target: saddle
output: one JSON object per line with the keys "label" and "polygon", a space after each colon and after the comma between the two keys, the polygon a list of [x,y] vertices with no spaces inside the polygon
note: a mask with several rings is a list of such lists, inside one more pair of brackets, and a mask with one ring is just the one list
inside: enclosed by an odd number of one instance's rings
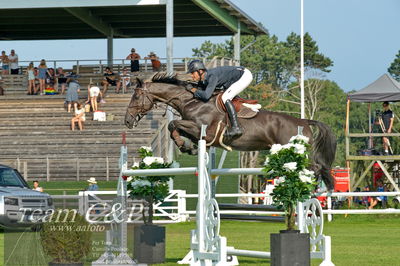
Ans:
{"label": "saddle", "polygon": [[[250,100],[241,98],[237,96],[232,99],[232,102],[239,118],[247,118],[247,119],[255,117],[257,115],[258,111],[261,107],[257,100]],[[222,100],[222,96],[223,92],[222,92],[217,95],[216,100],[216,106],[219,111],[223,113],[227,112],[226,111],[226,108]]]}

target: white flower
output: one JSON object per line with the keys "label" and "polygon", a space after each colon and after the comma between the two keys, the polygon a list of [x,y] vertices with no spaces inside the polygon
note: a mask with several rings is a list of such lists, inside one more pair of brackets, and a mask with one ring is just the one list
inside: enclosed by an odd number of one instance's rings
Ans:
{"label": "white flower", "polygon": [[163,158],[159,157],[152,157],[148,156],[149,157],[145,157],[143,160],[144,163],[149,166],[150,165],[153,163],[158,163],[163,164],[164,162]]}
{"label": "white flower", "polygon": [[299,172],[299,179],[303,182],[308,183],[312,183],[312,179],[314,176],[314,172],[307,169],[305,169]]}
{"label": "white flower", "polygon": [[150,186],[151,186],[151,183],[147,180],[136,180],[131,183],[131,184],[133,188],[141,187]]}
{"label": "white flower", "polygon": [[281,177],[279,177],[274,180],[274,184],[277,185],[281,184],[281,183],[285,182],[285,177],[283,176]]}
{"label": "white flower", "polygon": [[283,169],[284,168],[289,171],[293,171],[297,169],[297,162],[289,162],[291,163],[286,163],[283,165]]}
{"label": "white flower", "polygon": [[301,144],[293,144],[294,149],[295,147],[295,152],[299,154],[304,154],[306,150],[305,146]]}
{"label": "white flower", "polygon": [[133,178],[130,176],[129,176],[126,181],[129,182],[131,182]]}
{"label": "white flower", "polygon": [[266,159],[264,163],[265,166],[268,165],[270,160],[269,157],[266,157]]}
{"label": "white flower", "polygon": [[271,146],[270,153],[271,154],[276,154],[282,149],[282,145],[280,144],[274,144]]}
{"label": "white flower", "polygon": [[297,140],[297,141],[301,141],[305,143],[308,143],[309,139],[309,138],[303,135],[297,135],[292,137],[291,137],[289,141],[289,143],[292,143]]}
{"label": "white flower", "polygon": [[135,161],[132,166],[133,167],[139,167],[139,162],[137,162]]}
{"label": "white flower", "polygon": [[152,148],[148,146],[141,146],[140,149],[143,149],[147,151],[145,152],[152,152]]}

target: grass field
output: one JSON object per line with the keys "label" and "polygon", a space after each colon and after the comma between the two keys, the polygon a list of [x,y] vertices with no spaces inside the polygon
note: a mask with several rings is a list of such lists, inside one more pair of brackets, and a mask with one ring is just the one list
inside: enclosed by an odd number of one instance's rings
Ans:
{"label": "grass field", "polygon": [[[390,266],[400,265],[400,216],[356,215],[345,217],[336,215],[334,221],[325,224],[325,234],[332,236],[332,253],[333,261],[337,266],[360,265],[386,265]],[[284,228],[284,224],[227,221],[223,221],[221,225],[221,235],[228,237],[228,245],[241,249],[269,251],[269,233],[275,233]],[[190,244],[190,230],[195,228],[195,222],[184,223],[167,225],[167,240],[166,261],[165,265],[177,265],[176,262],[184,257],[189,250]],[[41,254],[38,242],[38,233],[25,233],[24,239],[19,241],[18,245],[14,247],[17,237],[9,237],[5,245],[8,254],[12,250],[19,250],[22,255],[18,255],[19,260],[25,261],[26,265],[45,265],[46,257]],[[268,260],[239,257],[240,265],[270,265]],[[312,260],[312,265],[318,265],[321,260]],[[94,236],[97,240],[102,239],[102,233]],[[132,247],[132,242],[130,238],[128,246]],[[4,252],[1,248],[1,253],[4,258]],[[34,263],[41,260],[42,264]],[[128,235],[132,236],[132,229]],[[96,258],[97,254],[91,257]],[[1,239],[5,234],[1,234]],[[4,245],[2,240],[0,243]]]}

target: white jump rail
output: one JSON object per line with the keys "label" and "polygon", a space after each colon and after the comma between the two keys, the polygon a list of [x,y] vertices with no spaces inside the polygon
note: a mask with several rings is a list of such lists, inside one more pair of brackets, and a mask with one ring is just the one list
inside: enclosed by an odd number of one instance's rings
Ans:
{"label": "white jump rail", "polygon": [[332,209],[332,197],[367,197],[388,196],[400,197],[400,191],[395,191],[393,192],[343,192],[321,193],[317,194],[317,196],[322,196],[327,197],[327,210],[323,210],[323,214],[327,214],[327,218],[329,222],[333,220],[333,214],[400,214],[400,209],[389,208],[385,209],[344,209],[336,210]]}
{"label": "white jump rail", "polygon": [[[193,174],[198,176],[198,197],[196,213],[196,229],[191,231],[191,250],[178,264],[203,265],[216,265],[220,266],[235,265],[239,264],[236,256],[243,256],[265,258],[271,258],[270,252],[243,250],[237,250],[232,247],[227,247],[227,239],[219,235],[220,227],[220,213],[216,199],[212,197],[211,176],[217,176],[239,174],[263,174],[262,168],[241,168],[219,169],[212,169],[208,167],[209,161],[209,156],[206,151],[206,143],[202,138],[198,143],[198,167],[175,168],[169,169],[133,170],[128,170],[127,165],[127,150],[125,146],[121,147],[121,157],[120,159],[121,171],[118,184],[118,195],[123,206],[126,207],[127,191],[124,176],[148,176],[181,175]],[[323,235],[323,216],[321,206],[317,199],[311,199],[303,203],[299,203],[297,207],[297,223],[298,227],[301,232],[310,233],[311,252],[310,254],[311,258],[319,258],[323,259],[322,265],[334,265],[331,261],[330,237]],[[126,238],[126,225],[123,224],[122,229],[117,231],[117,235]],[[122,248],[127,248],[126,239],[122,239],[120,246]],[[101,263],[109,254],[105,253],[97,262]],[[126,253],[122,253],[125,259],[129,258]],[[201,132],[205,132],[204,125]]]}

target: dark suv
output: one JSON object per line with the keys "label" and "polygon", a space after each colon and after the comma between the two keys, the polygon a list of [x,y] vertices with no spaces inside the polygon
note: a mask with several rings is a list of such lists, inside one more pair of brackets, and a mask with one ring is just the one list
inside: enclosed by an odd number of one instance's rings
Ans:
{"label": "dark suv", "polygon": [[0,226],[7,227],[12,227],[33,226],[39,223],[42,218],[53,208],[53,203],[49,194],[32,190],[17,170],[7,166],[0,164]]}

